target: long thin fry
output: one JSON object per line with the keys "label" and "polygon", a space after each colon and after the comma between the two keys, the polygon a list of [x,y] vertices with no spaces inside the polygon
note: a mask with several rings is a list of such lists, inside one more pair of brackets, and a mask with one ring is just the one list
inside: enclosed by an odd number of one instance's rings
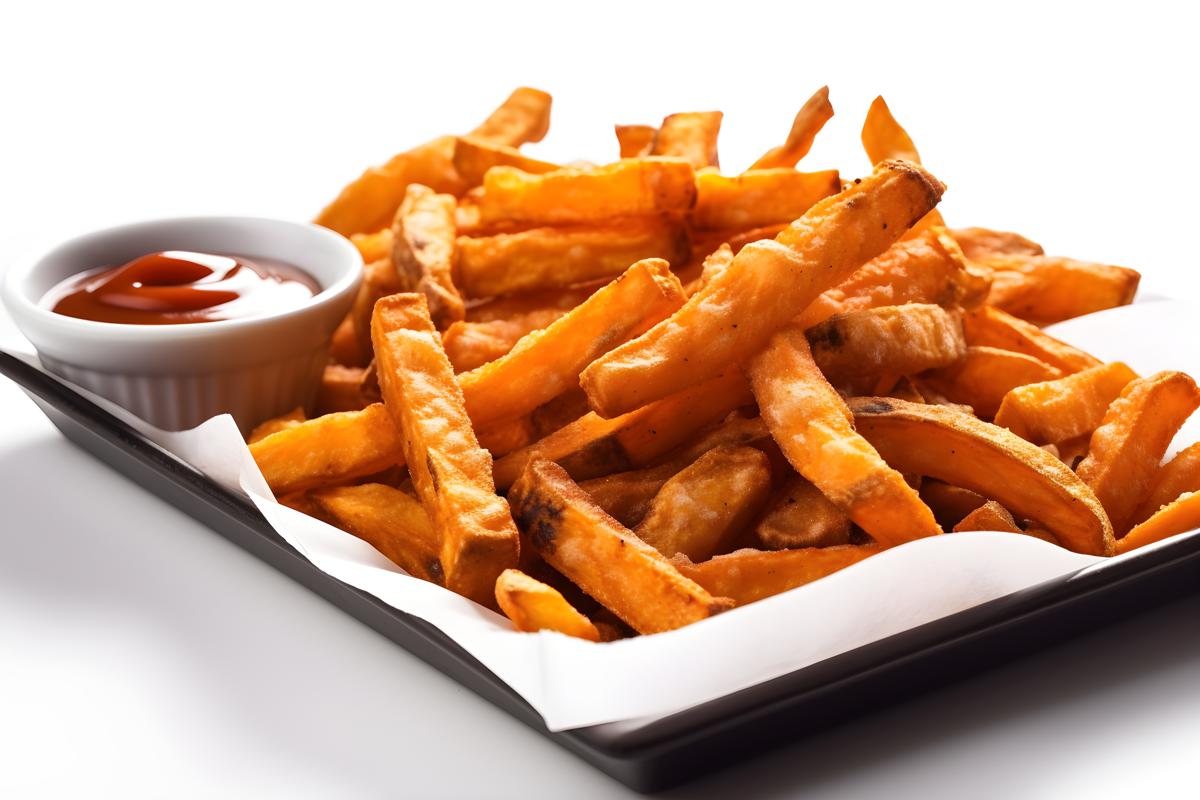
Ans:
{"label": "long thin fry", "polygon": [[883,549],[879,544],[868,544],[770,551],[746,549],[715,557],[702,563],[693,564],[683,557],[676,557],[672,562],[682,574],[704,587],[709,591],[731,599],[740,606],[816,581],[878,553]]}
{"label": "long thin fry", "polygon": [[1055,380],[1028,384],[1012,389],[1005,395],[995,416],[995,423],[1012,431],[1021,437],[1040,444],[1054,443],[1089,435],[1101,424],[1110,405],[1137,375],[1123,363],[1115,362],[1089,369]]}
{"label": "long thin fry", "polygon": [[964,333],[969,345],[993,347],[1029,355],[1055,367],[1068,374],[1099,366],[1103,363],[1095,357],[1044,332],[1037,326],[989,305],[985,305],[966,314],[963,321]]}
{"label": "long thin fry", "polygon": [[830,89],[826,86],[820,88],[801,108],[795,117],[785,143],[768,151],[755,162],[750,169],[767,169],[793,167],[809,152],[817,134],[834,114],[834,110],[828,99]]}
{"label": "long thin fry", "polygon": [[[882,96],[877,96],[870,107],[866,116],[861,134],[861,139],[865,150],[873,165],[887,160],[898,159],[918,164],[922,163],[916,147],[906,131],[895,119]],[[941,227],[945,224],[940,213],[933,208],[929,213],[913,226],[916,232],[935,227]]]}
{"label": "long thin fry", "polygon": [[818,201],[840,192],[841,184],[837,170],[809,173],[786,169],[752,170],[736,176],[726,176],[713,171],[704,171],[696,175],[697,198],[692,220],[698,229],[747,229],[791,222],[801,216]]}

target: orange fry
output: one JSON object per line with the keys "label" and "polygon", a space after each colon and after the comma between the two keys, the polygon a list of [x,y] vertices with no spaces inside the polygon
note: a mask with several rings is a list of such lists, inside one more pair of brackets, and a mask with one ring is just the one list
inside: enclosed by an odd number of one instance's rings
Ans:
{"label": "orange fry", "polygon": [[649,155],[658,131],[654,126],[644,125],[615,125],[615,132],[619,147],[619,155],[620,159],[644,157]]}
{"label": "orange fry", "polygon": [[1123,363],[1116,362],[1092,368],[1054,380],[1029,384],[1014,388],[1005,395],[995,416],[995,423],[1030,441],[1041,444],[1056,443],[1082,436],[1089,436],[1101,423],[1110,405],[1137,375]]}
{"label": "orange fry", "polygon": [[1062,377],[1062,371],[1031,356],[990,347],[974,346],[967,348],[965,357],[956,364],[926,373],[921,379],[955,402],[971,406],[980,418],[990,419],[995,416],[1003,399],[1011,390],[1029,384],[1055,380]]}
{"label": "orange fry", "polygon": [[1034,325],[988,304],[965,314],[963,325],[968,345],[987,346],[1021,353],[1036,358],[1069,374],[1099,366],[1103,363],[1093,356],[1053,337]]}
{"label": "orange fry", "polygon": [[495,592],[498,605],[518,630],[528,632],[549,630],[595,642],[600,641],[601,637],[595,625],[568,602],[559,591],[515,569],[509,569],[501,573],[496,583]]}
{"label": "orange fry", "polygon": [[1134,514],[1134,522],[1141,523],[1148,519],[1161,508],[1186,493],[1200,491],[1200,441],[1179,452],[1170,460],[1158,468],[1152,480],[1148,494],[1140,509]]}
{"label": "orange fry", "polygon": [[739,607],[820,579],[878,553],[883,549],[879,544],[866,544],[770,551],[743,549],[694,565],[684,557],[677,557],[671,561],[681,573],[709,591],[731,599]]}
{"label": "orange fry", "polygon": [[795,117],[785,143],[768,151],[750,166],[751,170],[793,167],[810,151],[816,136],[833,115],[833,108],[828,99],[829,91],[827,86],[819,89],[801,108]]}
{"label": "orange fry", "polygon": [[696,175],[697,198],[692,220],[699,229],[747,229],[791,222],[801,216],[817,202],[840,191],[841,185],[838,170],[809,173],[786,169],[748,171],[736,176],[726,176],[714,171],[704,171]]}
{"label": "orange fry", "polygon": [[687,160],[696,169],[718,165],[717,142],[723,114],[717,112],[688,112],[669,115],[664,120],[653,140],[650,155],[678,157]]}

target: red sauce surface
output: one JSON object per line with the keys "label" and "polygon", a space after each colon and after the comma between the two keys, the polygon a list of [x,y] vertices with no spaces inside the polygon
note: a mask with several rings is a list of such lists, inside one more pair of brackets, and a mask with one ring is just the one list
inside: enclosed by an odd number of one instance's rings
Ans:
{"label": "red sauce surface", "polygon": [[72,276],[52,288],[43,299],[43,304],[58,314],[101,322],[150,325],[206,322],[242,318],[299,307],[320,291],[320,287],[309,275],[293,265],[268,259],[185,251],[165,251],[147,254],[118,267],[103,267]]}

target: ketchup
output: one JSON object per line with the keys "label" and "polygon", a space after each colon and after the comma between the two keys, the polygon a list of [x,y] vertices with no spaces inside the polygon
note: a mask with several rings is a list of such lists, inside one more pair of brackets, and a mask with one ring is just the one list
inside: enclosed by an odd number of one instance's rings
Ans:
{"label": "ketchup", "polygon": [[306,273],[295,266],[274,260],[186,251],[165,251],[144,255],[118,267],[103,267],[73,276],[61,282],[47,293],[42,302],[56,313],[99,322],[154,325],[205,322],[242,318],[299,307],[321,290],[318,284]]}

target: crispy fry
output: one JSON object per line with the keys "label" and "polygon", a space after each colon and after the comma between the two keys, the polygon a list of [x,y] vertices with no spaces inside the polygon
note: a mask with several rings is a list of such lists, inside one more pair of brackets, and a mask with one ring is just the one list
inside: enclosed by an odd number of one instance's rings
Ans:
{"label": "crispy fry", "polygon": [[883,549],[879,544],[867,544],[771,551],[744,549],[694,565],[682,556],[671,561],[681,573],[709,591],[731,599],[739,607],[823,578],[879,552]]}
{"label": "crispy fry", "polygon": [[420,292],[426,296],[435,326],[440,330],[465,316],[464,302],[455,284],[456,249],[455,200],[451,195],[437,194],[427,187],[415,184],[409,186],[393,224],[394,247],[391,258],[400,282],[400,291]]}
{"label": "crispy fry", "polygon": [[1030,255],[1044,255],[1042,246],[1016,233],[992,230],[978,227],[955,229],[948,231],[958,243],[968,259],[974,260],[997,254]]}
{"label": "crispy fry", "polygon": [[1090,486],[1105,508],[1119,537],[1129,530],[1135,513],[1147,498],[1154,475],[1176,432],[1200,404],[1200,389],[1188,375],[1180,372],[1160,372],[1150,376],[1130,381],[1109,408],[1091,438],[1087,455],[1077,468],[1078,475]]}
{"label": "crispy fry", "polygon": [[551,434],[589,413],[586,397],[579,387],[574,387],[538,407],[528,416],[538,438]]}
{"label": "crispy fry", "polygon": [[291,428],[305,421],[306,417],[303,407],[297,407],[291,411],[277,417],[262,422],[253,429],[247,439],[247,444],[252,444],[261,440],[274,433]]}
{"label": "crispy fry", "polygon": [[308,493],[309,498],[333,524],[366,541],[410,575],[439,584],[443,583],[444,575],[439,556],[439,539],[424,508],[419,501],[399,489],[376,483],[368,483],[363,485],[316,490]]}
{"label": "crispy fry", "polygon": [[511,167],[496,167],[487,172],[484,182],[484,194],[479,204],[483,223],[511,220],[535,224],[551,224],[597,222],[617,217],[646,215],[689,211],[695,202],[696,188],[692,166],[682,159],[653,157],[620,161],[604,167],[584,170],[567,168],[539,175],[530,175]]}
{"label": "crispy fry", "polygon": [[[870,107],[866,116],[861,134],[862,144],[872,164],[878,164],[883,161],[897,159],[918,164],[922,163],[914,143],[905,130],[895,119],[882,96],[877,96]],[[944,227],[944,221],[937,209],[933,209],[919,221],[913,224],[914,233],[934,227]]]}
{"label": "crispy fry", "polygon": [[500,458],[509,453],[529,445],[538,438],[530,417],[525,416],[494,423],[476,428],[476,434],[480,445],[490,453],[493,458]]}
{"label": "crispy fry", "polygon": [[458,241],[460,274],[464,294],[478,298],[546,288],[561,288],[620,275],[634,262],[647,258],[661,258],[678,267],[690,255],[687,231],[679,221],[661,217],[647,217],[612,221],[600,224],[531,229],[515,233],[476,238],[460,237]]}
{"label": "crispy fry", "polygon": [[689,297],[697,292],[714,279],[732,263],[734,252],[728,244],[723,244],[702,260],[700,276],[685,288]]}
{"label": "crispy fry", "polygon": [[849,544],[851,529],[849,517],[824,496],[819,489],[801,475],[793,474],[771,500],[766,512],[755,528],[755,537],[764,548],[770,550],[821,547]]}
{"label": "crispy fry", "polygon": [[1160,541],[1174,535],[1193,530],[1200,526],[1200,492],[1192,492],[1183,495],[1155,512],[1150,518],[1136,526],[1117,542],[1117,555],[1123,554],[1143,546]]}
{"label": "crispy fry", "polygon": [[354,234],[349,237],[362,256],[365,265],[378,260],[390,257],[393,247],[392,231],[390,227],[371,233],[360,233]]}
{"label": "crispy fry", "polygon": [[1024,533],[1016,523],[1012,515],[1000,504],[994,501],[988,501],[968,514],[952,528],[954,532],[980,531],[996,531],[1003,532]]}
{"label": "crispy fry", "polygon": [[1036,358],[1069,374],[1099,366],[1103,363],[1093,356],[1046,333],[1035,325],[989,305],[985,305],[965,314],[963,322],[964,332],[969,345],[988,346],[1025,354]]}
{"label": "crispy fry", "polygon": [[619,155],[620,159],[645,157],[649,155],[658,131],[654,126],[644,125],[615,125],[615,133],[619,147]]}
{"label": "crispy fry", "polygon": [[946,406],[920,405],[889,398],[852,398],[849,403],[858,432],[874,445],[889,464],[903,472],[928,476],[969,489],[998,502],[1018,516],[1031,519],[1049,530],[1063,546],[1084,554],[1111,555],[1114,546],[1113,529],[1102,505],[1088,485],[1051,454],[1005,430]]}
{"label": "crispy fry", "polygon": [[762,508],[770,489],[771,476],[767,456],[752,447],[723,446],[711,450],[669,479],[652,501],[648,513],[635,530],[637,536],[668,558],[680,552],[694,561],[701,561],[732,548]]}
{"label": "crispy fry", "polygon": [[495,593],[498,605],[518,630],[528,632],[549,630],[595,642],[601,641],[600,633],[592,622],[572,606],[559,591],[515,569],[509,569],[502,572],[496,582]]}
{"label": "crispy fry", "polygon": [[745,246],[730,266],[668,319],[641,336],[599,358],[581,374],[581,382],[595,411],[613,417],[713,376],[727,364],[743,361],[763,347],[769,338],[821,292],[849,276],[867,260],[887,248],[912,222],[939,201],[943,187],[937,180],[914,165],[888,161],[858,185],[819,203],[772,242],[759,242]]}
{"label": "crispy fry", "polygon": [[352,314],[348,314],[335,330],[330,342],[330,357],[333,362],[349,366],[364,366],[369,360],[369,354],[362,350],[356,335],[354,320]]}
{"label": "crispy fry", "polygon": [[787,226],[786,222],[747,229],[737,228],[694,232],[692,238],[693,265],[697,258],[701,261],[727,243],[735,256],[746,244],[765,239],[775,239]]}
{"label": "crispy fry", "polygon": [[497,298],[485,302],[474,304],[468,309],[466,320],[470,322],[486,322],[507,320],[515,316],[548,310],[566,312],[577,306],[598,290],[606,286],[608,282],[599,282],[575,287],[528,292]]}
{"label": "crispy fry", "polygon": [[404,459],[396,429],[386,409],[379,403],[358,411],[328,414],[279,431],[250,445],[249,449],[266,481],[276,495],[339,484],[375,473],[397,464],[404,464]]}
{"label": "crispy fry", "polygon": [[820,88],[801,108],[795,117],[785,143],[768,151],[751,165],[751,170],[769,169],[793,167],[809,152],[816,136],[833,115],[833,108],[828,99],[829,90],[826,86]]}
{"label": "crispy fry", "polygon": [[871,445],[855,432],[846,405],[817,369],[802,329],[791,327],[777,333],[765,349],[750,360],[748,375],[761,413],[779,447],[793,467],[877,541],[890,546],[916,538],[942,533],[931,513],[900,473],[888,466]]}
{"label": "crispy fry", "polygon": [[1045,325],[1133,302],[1141,275],[1134,270],[1058,257],[1017,255],[995,255],[981,259],[979,263],[993,269],[993,280],[987,303],[1038,325]]}
{"label": "crispy fry", "polygon": [[1146,499],[1134,516],[1134,523],[1141,523],[1148,519],[1161,508],[1186,493],[1200,491],[1200,441],[1179,452],[1170,460],[1158,468],[1153,477]]}
{"label": "crispy fry", "polygon": [[547,461],[532,462],[508,495],[514,514],[529,545],[545,560],[641,634],[670,630],[711,616],[732,606],[731,601],[715,597],[682,575],[660,554],[606,514],[577,486],[560,466]]}
{"label": "crispy fry", "polygon": [[481,603],[492,605],[496,578],[505,569],[517,565],[518,534],[503,499],[496,497],[491,473],[492,459],[479,445],[464,408],[462,394],[429,316],[424,294],[393,294],[377,304],[372,326],[379,380],[388,411],[399,431],[415,489],[441,540],[440,558],[447,587]]}
{"label": "crispy fry", "polygon": [[541,330],[566,314],[566,310],[552,309],[539,309],[503,319],[490,320],[485,322],[458,321],[451,324],[442,334],[443,346],[456,372],[460,373],[475,369],[508,353],[522,337],[534,331]]}
{"label": "crispy fry", "polygon": [[693,216],[693,223],[700,229],[746,229],[790,222],[801,216],[817,202],[841,191],[840,175],[836,170],[808,173],[787,169],[750,170],[736,176],[725,176],[711,170],[696,174],[697,198]]}
{"label": "crispy fry", "polygon": [[370,326],[371,317],[375,304],[380,298],[401,291],[400,279],[389,257],[367,264],[364,269],[363,280],[359,287],[349,316],[352,322],[357,344],[356,350],[365,355],[365,361],[370,361],[372,353]]}
{"label": "crispy fry", "polygon": [[513,147],[466,137],[459,137],[456,141],[453,162],[458,173],[467,186],[474,187],[482,184],[484,176],[489,169],[496,166],[511,166],[531,174],[539,174],[560,169],[559,165],[525,156]]}
{"label": "crispy fry", "polygon": [[719,111],[709,112],[688,112],[669,115],[663,121],[653,140],[650,155],[679,157],[688,161],[695,169],[718,166],[717,142],[723,114]]}
{"label": "crispy fry", "polygon": [[921,378],[954,402],[971,406],[980,418],[990,419],[995,416],[1003,399],[1011,390],[1029,384],[1056,380],[1062,377],[1062,371],[1026,354],[982,346],[967,347],[965,357],[956,364],[926,373]]}
{"label": "crispy fry", "polygon": [[635,263],[620,277],[543,330],[527,334],[507,355],[460,376],[459,381],[471,420],[477,426],[525,414],[575,385],[581,370],[599,356],[640,333],[667,316],[685,301],[683,289],[664,260],[647,259]]}
{"label": "crispy fry", "polygon": [[335,412],[360,410],[370,403],[364,399],[361,389],[366,369],[357,367],[348,367],[330,364],[325,367],[318,387],[315,406],[318,414],[325,414]]}
{"label": "crispy fry", "polygon": [[547,92],[527,87],[519,87],[480,125],[470,133],[470,137],[514,148],[526,143],[535,143],[541,141],[549,129],[552,98]]}
{"label": "crispy fry", "polygon": [[644,519],[654,498],[668,480],[687,465],[673,460],[659,465],[638,470],[631,470],[582,481],[578,484],[604,511],[632,531]]}
{"label": "crispy fry", "polygon": [[1126,364],[1115,362],[1091,368],[1054,380],[1029,384],[1014,388],[1005,395],[995,416],[995,423],[1030,441],[1040,444],[1055,443],[1082,436],[1089,436],[1101,423],[1108,408],[1126,386],[1138,377]]}
{"label": "crispy fry", "polygon": [[986,498],[968,489],[936,480],[924,479],[919,490],[920,496],[933,512],[938,523],[945,530],[949,531],[963,519],[986,502]]}

